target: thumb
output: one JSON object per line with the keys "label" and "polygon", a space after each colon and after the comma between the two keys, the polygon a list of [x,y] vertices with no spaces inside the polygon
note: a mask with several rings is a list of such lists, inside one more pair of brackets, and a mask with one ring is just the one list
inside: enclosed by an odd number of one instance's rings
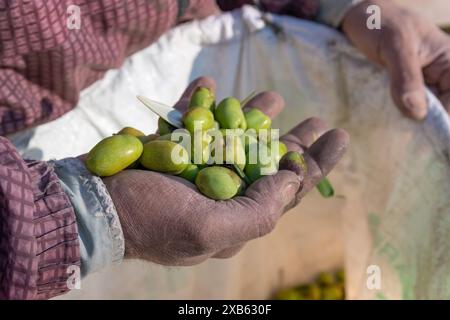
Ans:
{"label": "thumb", "polygon": [[221,243],[224,244],[223,239],[231,239],[225,247],[231,247],[265,235],[272,231],[281,215],[295,203],[296,194],[302,186],[302,179],[292,172],[282,170],[274,175],[263,177],[251,185],[246,191],[244,196],[235,197],[232,200],[219,202],[218,205],[223,206],[223,210],[210,221],[210,229],[215,231],[214,236],[218,239],[222,239]]}
{"label": "thumb", "polygon": [[303,177],[299,177],[294,172],[283,170],[281,170],[274,175],[266,176],[253,183],[247,190],[245,194],[246,198],[253,200],[252,202],[257,203],[260,210],[260,214],[265,216],[264,218],[275,223],[280,216],[294,205],[296,200],[296,194],[299,192],[303,185]]}
{"label": "thumb", "polygon": [[425,118],[427,114],[427,104],[424,81],[422,70],[418,53],[415,52],[414,48],[392,48],[387,48],[387,51],[384,55],[384,62],[390,77],[392,98],[402,113],[414,119],[421,120]]}

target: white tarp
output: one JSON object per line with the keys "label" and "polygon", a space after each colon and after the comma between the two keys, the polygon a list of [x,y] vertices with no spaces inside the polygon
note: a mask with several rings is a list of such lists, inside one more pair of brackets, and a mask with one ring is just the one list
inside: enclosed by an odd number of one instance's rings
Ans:
{"label": "white tarp", "polygon": [[[351,146],[345,158],[330,177],[339,196],[331,200],[324,200],[314,192],[307,196],[301,205],[285,216],[270,236],[250,242],[240,254],[230,260],[210,260],[198,266],[182,268],[169,268],[143,262],[128,262],[88,277],[82,284],[82,290],[72,292],[65,298],[253,298],[260,299],[269,297],[278,288],[309,280],[319,271],[336,268],[345,262],[347,274],[347,294],[349,298],[450,298],[450,190],[449,167],[450,123],[440,103],[430,95],[430,115],[424,123],[413,122],[400,115],[390,98],[388,78],[382,69],[372,65],[356,52],[338,32],[316,23],[285,17],[275,17],[275,21],[284,28],[284,36],[278,36],[261,21],[259,12],[247,6],[243,10],[183,25],[169,32],[155,44],[131,57],[120,70],[110,71],[104,79],[85,90],[76,109],[58,120],[41,126],[33,131],[15,136],[14,140],[25,155],[46,159],[59,158],[85,153],[98,141],[125,126],[133,126],[150,133],[156,129],[156,117],[134,98],[139,94],[169,104],[174,103],[189,81],[201,75],[210,75],[218,81],[218,98],[233,95],[242,98],[254,90],[276,90],[286,98],[287,108],[273,124],[285,131],[309,116],[321,116],[333,126],[346,128],[351,135]],[[372,265],[378,266],[381,273],[381,289],[369,290],[367,268]]]}

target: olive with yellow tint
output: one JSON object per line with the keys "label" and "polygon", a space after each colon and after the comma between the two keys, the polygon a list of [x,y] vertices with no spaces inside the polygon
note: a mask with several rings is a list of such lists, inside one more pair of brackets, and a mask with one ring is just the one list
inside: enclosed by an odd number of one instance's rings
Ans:
{"label": "olive with yellow tint", "polygon": [[293,289],[285,289],[278,292],[275,297],[278,300],[304,300],[306,299],[304,295],[300,291]]}
{"label": "olive with yellow tint", "polygon": [[218,166],[211,166],[203,169],[199,172],[196,178],[195,183],[202,194],[214,200],[227,200],[232,198],[241,192],[244,186],[244,183],[240,177],[233,171],[227,168]]}
{"label": "olive with yellow tint", "polygon": [[124,127],[124,128],[120,130],[117,134],[126,134],[131,135],[137,137],[145,136],[145,134],[141,131],[132,127]]}
{"label": "olive with yellow tint", "polygon": [[265,164],[258,163],[254,164],[247,164],[244,171],[246,175],[250,180],[252,182],[254,182],[258,180],[262,177],[268,175],[272,175],[276,173],[278,171],[273,161],[269,162],[271,163]]}
{"label": "olive with yellow tint", "polygon": [[260,110],[256,108],[254,108],[247,111],[244,113],[247,125],[247,129],[253,129],[257,131],[258,133],[260,129],[270,129],[272,124],[272,121],[270,117],[265,114]]}
{"label": "olive with yellow tint", "polygon": [[247,163],[244,172],[251,182],[254,182],[266,175],[271,175],[276,174],[278,170],[277,164],[270,148],[266,144],[262,143],[258,143],[258,149],[250,148],[247,154]]}
{"label": "olive with yellow tint", "polygon": [[320,300],[321,298],[321,289],[319,285],[314,283],[311,284],[307,285],[306,285],[304,290],[305,292],[305,294],[309,300]]}
{"label": "olive with yellow tint", "polygon": [[216,119],[219,123],[222,129],[241,129],[246,130],[247,126],[246,120],[239,101],[232,97],[230,97],[225,99],[216,107],[215,114]]}
{"label": "olive with yellow tint", "polygon": [[336,278],[339,283],[345,283],[345,271],[341,269],[336,272]]}
{"label": "olive with yellow tint", "polygon": [[281,159],[288,151],[287,147],[282,141],[278,140],[272,140],[268,141],[264,140],[261,140],[261,142],[266,143],[268,147],[270,147],[273,151],[276,146],[278,143],[278,152],[274,152],[273,156],[276,163],[279,163]]}
{"label": "olive with yellow tint", "polygon": [[242,136],[241,134],[241,139],[245,148],[245,151],[247,155],[250,152],[257,152],[258,148],[258,136],[254,133],[256,132],[246,131]]}
{"label": "olive with yellow tint", "polygon": [[287,170],[292,171],[298,175],[304,177],[306,176],[307,170],[307,164],[303,156],[299,153],[295,151],[290,151],[285,154],[281,159],[279,163],[279,169],[282,170]]}
{"label": "olive with yellow tint", "polygon": [[284,155],[288,152],[288,150],[286,144],[282,143],[284,142],[279,141],[279,153],[278,155],[280,160]]}
{"label": "olive with yellow tint", "polygon": [[317,282],[321,285],[325,285],[323,286],[330,285],[331,285],[335,283],[335,277],[332,273],[328,272],[321,272],[317,277]]}
{"label": "olive with yellow tint", "polygon": [[183,123],[188,131],[193,135],[196,130],[205,131],[214,127],[215,124],[214,115],[211,111],[205,108],[201,107],[194,107],[187,110],[183,116]]}
{"label": "olive with yellow tint", "polygon": [[119,134],[104,139],[94,146],[88,154],[86,161],[86,167],[93,173],[102,177],[111,176],[118,173],[133,164],[141,155],[143,151],[143,146],[141,142],[137,137],[127,134]]}
{"label": "olive with yellow tint", "polygon": [[182,145],[171,141],[156,140],[145,144],[140,161],[142,166],[150,170],[176,175],[182,173],[186,168],[190,162],[188,153]]}
{"label": "olive with yellow tint", "polygon": [[213,138],[207,133],[210,132],[196,131],[191,137],[191,162],[198,165],[202,165],[207,164],[210,158],[210,144]]}
{"label": "olive with yellow tint", "polygon": [[[245,148],[241,138],[242,134],[238,134],[243,130],[229,129],[219,129],[222,135],[219,140],[217,146],[221,148],[221,154],[214,154],[216,163],[219,164],[233,164],[239,166],[240,170],[244,170],[246,163],[246,157]],[[221,159],[218,157],[221,156]]]}
{"label": "olive with yellow tint", "polygon": [[191,98],[189,105],[189,108],[196,107],[202,107],[207,109],[211,111],[213,111],[215,106],[215,96],[213,92],[207,88],[205,87],[199,87],[194,93]]}
{"label": "olive with yellow tint", "polygon": [[343,287],[338,284],[335,284],[331,285],[325,286],[321,288],[321,299],[324,300],[343,300],[345,296],[345,295]]}
{"label": "olive with yellow tint", "polygon": [[195,183],[195,178],[196,180],[197,175],[200,170],[198,166],[194,164],[188,164],[188,165],[183,172],[179,174],[179,176],[193,183]]}

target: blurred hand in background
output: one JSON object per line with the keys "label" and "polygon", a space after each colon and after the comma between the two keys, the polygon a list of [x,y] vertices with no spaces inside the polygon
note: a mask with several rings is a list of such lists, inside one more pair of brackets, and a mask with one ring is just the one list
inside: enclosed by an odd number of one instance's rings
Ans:
{"label": "blurred hand in background", "polygon": [[[423,119],[427,114],[427,104],[425,92],[425,85],[429,86],[440,99],[448,112],[450,108],[450,37],[434,24],[418,14],[398,6],[390,0],[367,0],[355,6],[349,10],[344,18],[342,25],[343,30],[353,44],[372,61],[385,67],[390,76],[392,96],[399,109],[406,115],[415,119]],[[368,15],[367,8],[371,5],[378,5],[381,10],[381,29],[370,30],[367,26]]]}

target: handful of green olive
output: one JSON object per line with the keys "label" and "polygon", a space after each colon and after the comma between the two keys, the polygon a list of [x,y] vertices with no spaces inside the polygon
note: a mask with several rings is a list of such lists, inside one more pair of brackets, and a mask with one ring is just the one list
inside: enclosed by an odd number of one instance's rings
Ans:
{"label": "handful of green olive", "polygon": [[[185,128],[177,129],[163,119],[158,120],[158,134],[147,135],[136,129],[127,127],[110,137],[103,139],[88,153],[86,167],[94,174],[101,176],[112,176],[126,169],[145,169],[178,176],[196,184],[199,191],[207,197],[217,200],[227,200],[243,193],[248,185],[255,182],[263,176],[276,173],[280,169],[290,170],[303,177],[308,169],[302,155],[296,152],[288,152],[286,145],[278,140],[278,131],[271,128],[271,118],[258,109],[254,108],[244,112],[239,100],[232,97],[227,98],[216,105],[215,96],[208,88],[200,87],[193,93],[188,109],[184,114],[182,120]],[[329,193],[330,189],[323,188]]]}

